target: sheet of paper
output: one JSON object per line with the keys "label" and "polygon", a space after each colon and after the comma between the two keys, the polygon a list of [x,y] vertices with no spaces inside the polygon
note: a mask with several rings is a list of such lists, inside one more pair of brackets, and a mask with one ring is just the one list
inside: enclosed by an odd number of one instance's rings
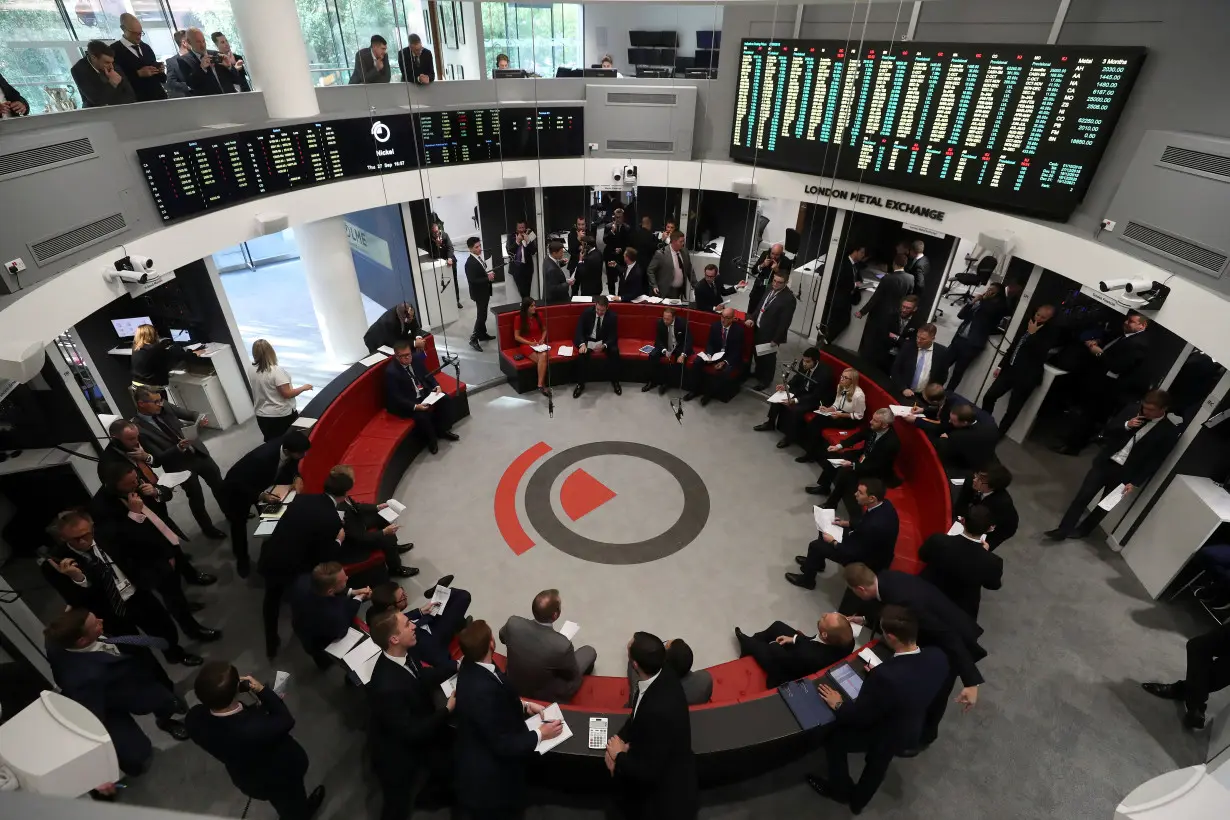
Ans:
{"label": "sheet of paper", "polygon": [[578,624],[569,620],[563,623],[558,632],[570,641],[572,641],[580,628]]}
{"label": "sheet of paper", "polygon": [[1104,511],[1109,511],[1113,509],[1121,502],[1125,495],[1125,485],[1121,484],[1105,495],[1097,506]]}
{"label": "sheet of paper", "polygon": [[860,624],[850,624],[854,638],[856,642],[860,640],[861,636],[864,631],[864,627]]}
{"label": "sheet of paper", "polygon": [[911,406],[899,405],[889,405],[889,409],[893,413],[894,417],[907,417],[913,414],[913,409]]}
{"label": "sheet of paper", "polygon": [[783,404],[787,402],[790,397],[788,392],[783,390],[777,391],[767,399],[768,403]]}
{"label": "sheet of paper", "polygon": [[872,668],[876,667],[882,662],[872,649],[865,647],[857,655],[868,664]]}
{"label": "sheet of paper", "polygon": [[661,297],[655,296],[646,296],[646,301],[652,304],[660,304],[664,301]]}
{"label": "sheet of paper", "polygon": [[827,459],[828,462],[833,466],[837,468],[841,468],[845,466],[846,459],[832,458],[834,459]]}
{"label": "sheet of paper", "polygon": [[703,361],[710,362],[716,362],[721,360],[724,355],[724,351],[719,351],[712,355],[705,352],[698,353],[698,357]]}
{"label": "sheet of paper", "polygon": [[360,631],[352,627],[350,627],[345,636],[327,646],[325,650],[328,654],[335,658],[341,659],[362,640],[366,636]]}
{"label": "sheet of paper", "polygon": [[452,697],[456,690],[457,682],[457,675],[454,675],[440,684],[440,686],[446,698]]}
{"label": "sheet of paper", "polygon": [[267,537],[273,533],[276,528],[277,520],[262,520],[255,529],[253,533],[255,537]]}
{"label": "sheet of paper", "polygon": [[755,345],[755,355],[760,356],[766,355],[777,350],[778,346],[774,343],[771,342]]}
{"label": "sheet of paper", "polygon": [[388,508],[394,510],[398,515],[406,509],[405,505],[395,499],[390,498],[385,502]]}
{"label": "sheet of paper", "polygon": [[655,348],[651,345],[644,345],[638,350],[647,355],[652,354]]}
{"label": "sheet of paper", "polygon": [[965,482],[965,478],[951,478],[949,482],[955,486],[963,486]]}
{"label": "sheet of paper", "polygon": [[605,345],[602,341],[591,341],[587,343],[587,349],[594,352],[599,352],[605,349]]}
{"label": "sheet of paper", "polygon": [[645,295],[641,295],[631,301],[634,303],[643,303],[649,301],[649,297]]}
{"label": "sheet of paper", "polygon": [[388,357],[382,353],[378,352],[362,359],[358,363],[368,367],[387,360]]}
{"label": "sheet of paper", "polygon": [[573,736],[572,731],[564,719],[562,711],[558,703],[552,703],[541,713],[528,718],[525,722],[528,729],[534,730],[545,721],[556,720],[563,721],[562,731],[560,735],[549,740],[540,740],[535,749],[539,754],[544,754]]}
{"label": "sheet of paper", "polygon": [[396,355],[392,347],[385,345],[377,348],[378,352],[384,353],[385,355],[390,356]]}
{"label": "sheet of paper", "polygon": [[451,589],[443,586],[437,585],[431,599],[432,605],[438,605],[438,608],[432,611],[438,612],[442,611],[444,607],[448,602],[451,595]]}
{"label": "sheet of paper", "polygon": [[308,417],[300,416],[292,423],[292,427],[300,429],[309,429],[316,423],[317,419]]}
{"label": "sheet of paper", "polygon": [[169,488],[173,488],[180,485],[191,477],[192,471],[181,471],[177,472],[162,473],[159,477],[157,483],[161,486]]}
{"label": "sheet of paper", "polygon": [[814,519],[817,526],[818,531],[830,535],[836,542],[840,543],[844,534],[844,530],[839,526],[835,524],[836,514],[834,510],[828,509],[818,506],[813,506]]}
{"label": "sheet of paper", "polygon": [[398,517],[399,513],[388,506],[387,508],[383,509],[378,512],[379,516],[388,523],[393,523]]}
{"label": "sheet of paper", "polygon": [[422,403],[428,406],[434,405],[434,404],[443,399],[446,394],[442,391],[438,392],[434,391],[427,396],[427,397],[423,399]]}
{"label": "sheet of paper", "polygon": [[275,678],[272,687],[275,694],[280,698],[284,699],[287,691],[290,675],[288,672],[279,670],[275,672]]}
{"label": "sheet of paper", "polygon": [[671,298],[669,299],[663,299],[661,300],[663,304],[671,306],[680,306],[684,303],[678,299]]}
{"label": "sheet of paper", "polygon": [[571,302],[576,303],[592,303],[594,297],[590,296],[582,296],[578,295],[571,298]]}
{"label": "sheet of paper", "polygon": [[958,521],[955,521],[948,531],[947,534],[951,536],[963,534],[964,526],[962,522]]}
{"label": "sheet of paper", "polygon": [[545,352],[550,350],[550,344],[540,344],[531,346],[531,349],[536,352]]}
{"label": "sheet of paper", "polygon": [[341,660],[357,675],[363,684],[367,684],[370,680],[375,664],[381,653],[380,647],[370,640],[365,639],[349,651]]}
{"label": "sheet of paper", "polygon": [[558,355],[565,357],[570,357],[573,355],[574,351],[573,347],[569,346],[561,346],[558,350]]}

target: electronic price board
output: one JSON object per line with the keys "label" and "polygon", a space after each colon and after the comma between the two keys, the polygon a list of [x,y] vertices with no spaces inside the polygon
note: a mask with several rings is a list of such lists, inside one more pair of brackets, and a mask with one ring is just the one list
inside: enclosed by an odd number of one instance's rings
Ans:
{"label": "electronic price board", "polygon": [[585,147],[582,108],[572,107],[550,108],[501,108],[501,140],[503,159],[544,159],[564,157],[585,156]]}
{"label": "electronic price board", "polygon": [[429,112],[416,115],[420,145],[420,164],[425,167],[500,160],[500,117],[498,108]]}
{"label": "electronic price board", "polygon": [[1145,56],[1144,48],[1118,47],[949,43],[911,43],[853,46],[844,41],[744,39],[738,71],[731,153],[732,159],[790,171],[844,178],[1058,220],[1066,219],[1084,195]]}

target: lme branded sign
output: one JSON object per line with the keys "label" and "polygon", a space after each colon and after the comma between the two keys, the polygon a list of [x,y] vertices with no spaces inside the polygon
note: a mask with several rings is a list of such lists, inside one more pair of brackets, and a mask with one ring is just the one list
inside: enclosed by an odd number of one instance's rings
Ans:
{"label": "lme branded sign", "polygon": [[846,189],[813,185],[805,185],[804,193],[810,196],[815,195],[847,201],[856,204],[867,204],[885,208],[923,217],[937,221],[943,221],[946,212],[931,208],[893,199],[886,199],[879,196],[859,193]]}

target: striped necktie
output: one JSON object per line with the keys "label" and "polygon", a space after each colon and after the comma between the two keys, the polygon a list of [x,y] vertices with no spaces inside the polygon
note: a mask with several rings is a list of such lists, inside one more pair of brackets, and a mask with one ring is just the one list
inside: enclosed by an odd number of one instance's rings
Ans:
{"label": "striped necktie", "polygon": [[110,559],[100,560],[92,549],[89,551],[76,553],[76,558],[94,571],[95,575],[100,578],[107,600],[115,614],[123,616],[126,610],[125,603],[119,591]]}
{"label": "striped necktie", "polygon": [[165,639],[157,637],[144,635],[122,635],[118,636],[103,636],[99,638],[100,642],[121,646],[130,646],[143,647],[152,649],[165,650],[169,648],[169,644]]}

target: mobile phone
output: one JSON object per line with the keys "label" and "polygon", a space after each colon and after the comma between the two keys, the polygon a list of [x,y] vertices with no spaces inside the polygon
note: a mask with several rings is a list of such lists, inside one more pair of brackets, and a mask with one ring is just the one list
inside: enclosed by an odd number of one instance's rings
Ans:
{"label": "mobile phone", "polygon": [[247,680],[239,680],[237,691],[240,693],[249,692],[251,689],[251,682]]}
{"label": "mobile phone", "polygon": [[608,718],[602,717],[591,717],[589,720],[589,740],[588,745],[590,749],[605,749],[608,737]]}

